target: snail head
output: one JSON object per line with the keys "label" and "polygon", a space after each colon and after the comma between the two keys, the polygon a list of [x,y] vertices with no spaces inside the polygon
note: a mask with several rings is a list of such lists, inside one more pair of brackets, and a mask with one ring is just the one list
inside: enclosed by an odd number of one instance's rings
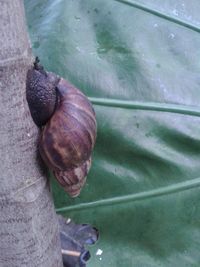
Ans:
{"label": "snail head", "polygon": [[57,101],[56,85],[58,84],[60,78],[55,74],[50,72],[46,72],[43,67],[39,62],[40,62],[38,57],[36,57],[35,61],[32,67],[28,70],[27,74],[26,85],[26,96],[29,107],[33,120],[38,127],[44,126],[54,113]]}

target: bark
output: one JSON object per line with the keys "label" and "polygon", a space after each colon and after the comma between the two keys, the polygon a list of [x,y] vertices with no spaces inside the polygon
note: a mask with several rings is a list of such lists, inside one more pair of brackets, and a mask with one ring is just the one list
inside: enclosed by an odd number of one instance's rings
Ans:
{"label": "bark", "polygon": [[26,73],[32,62],[32,56],[25,23],[23,1],[19,0],[0,0],[0,105],[0,154],[1,158],[0,163],[0,267],[62,267],[60,243],[58,231],[58,224],[53,205],[52,197],[49,191],[45,175],[38,161],[37,148],[37,143],[38,131],[30,116],[25,96],[25,87]]}

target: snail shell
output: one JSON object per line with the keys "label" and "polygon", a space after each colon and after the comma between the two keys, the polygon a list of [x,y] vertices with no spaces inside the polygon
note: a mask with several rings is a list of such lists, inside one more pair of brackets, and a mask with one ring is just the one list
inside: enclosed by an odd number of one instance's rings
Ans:
{"label": "snail shell", "polygon": [[33,68],[27,72],[27,99],[32,116],[35,123],[42,128],[39,143],[39,151],[44,161],[53,172],[58,181],[69,195],[73,197],[79,195],[81,189],[85,183],[91,164],[91,155],[96,139],[96,121],[94,109],[86,96],[66,80],[57,76],[53,73],[44,71],[43,67],[38,64],[40,62],[36,61]]}

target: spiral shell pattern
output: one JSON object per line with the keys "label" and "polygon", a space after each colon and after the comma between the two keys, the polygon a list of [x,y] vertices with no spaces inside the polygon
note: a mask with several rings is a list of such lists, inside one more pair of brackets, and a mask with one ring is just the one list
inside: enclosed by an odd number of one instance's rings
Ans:
{"label": "spiral shell pattern", "polygon": [[86,181],[86,177],[90,169],[91,165],[91,157],[90,159],[86,161],[81,165],[78,167],[71,170],[65,171],[54,171],[54,174],[57,179],[64,189],[71,197],[75,197],[79,195],[81,190],[84,185]]}
{"label": "spiral shell pattern", "polygon": [[75,196],[79,194],[81,189],[85,182],[85,178],[90,168],[91,162],[91,155],[96,139],[96,130],[97,128],[95,114],[94,110],[90,102],[85,95],[67,81],[61,78],[56,87],[59,101],[52,117],[43,128],[42,131],[39,144],[39,150],[43,159],[54,173],[57,179],[65,189],[71,196]]}

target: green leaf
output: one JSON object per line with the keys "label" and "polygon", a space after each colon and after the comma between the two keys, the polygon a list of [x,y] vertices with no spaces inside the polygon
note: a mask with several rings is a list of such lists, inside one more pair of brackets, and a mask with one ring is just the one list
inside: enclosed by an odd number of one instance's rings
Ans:
{"label": "green leaf", "polygon": [[[40,57],[41,61],[47,69],[53,71],[66,78],[85,93],[94,103],[98,124],[98,136],[93,157],[93,165],[84,189],[78,199],[69,199],[57,183],[52,180],[55,203],[58,212],[81,223],[89,223],[100,229],[100,241],[92,248],[93,252],[92,259],[88,266],[130,267],[143,267],[200,266],[200,210],[199,206],[200,198],[200,90],[200,21],[199,16],[200,4],[199,0],[169,0],[162,2],[158,0],[99,0],[37,1],[25,0],[28,22],[34,53]],[[94,255],[99,248],[103,251],[101,255]]]}

